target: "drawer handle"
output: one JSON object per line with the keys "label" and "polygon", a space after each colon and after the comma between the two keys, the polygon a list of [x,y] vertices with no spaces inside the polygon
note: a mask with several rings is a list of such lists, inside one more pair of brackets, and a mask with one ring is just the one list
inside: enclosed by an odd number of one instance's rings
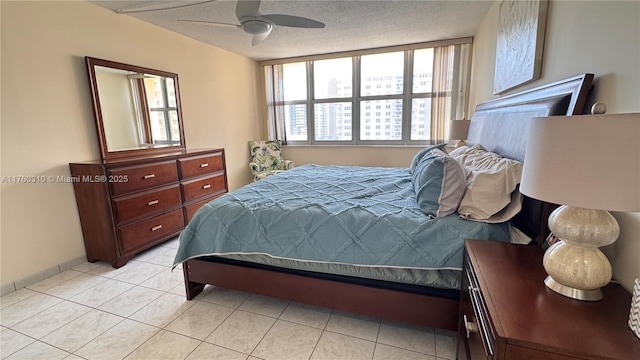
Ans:
{"label": "drawer handle", "polygon": [[148,206],[151,206],[159,203],[159,200],[155,200],[148,202]]}
{"label": "drawer handle", "polygon": [[203,189],[207,189],[211,187],[211,185],[209,184],[206,185],[205,186],[204,184]]}
{"label": "drawer handle", "polygon": [[466,315],[463,315],[464,326],[466,331],[466,336],[469,340],[471,332],[472,333],[477,333],[479,330],[477,324],[469,321],[468,320]]}
{"label": "drawer handle", "polygon": [[199,166],[202,168],[204,168],[209,166],[209,164],[208,163],[204,163]]}
{"label": "drawer handle", "polygon": [[153,227],[152,226],[151,231],[156,231],[162,229],[162,225],[158,225]]}
{"label": "drawer handle", "polygon": [[144,178],[144,179],[148,179],[155,178],[155,174],[147,174],[149,175],[145,175]]}

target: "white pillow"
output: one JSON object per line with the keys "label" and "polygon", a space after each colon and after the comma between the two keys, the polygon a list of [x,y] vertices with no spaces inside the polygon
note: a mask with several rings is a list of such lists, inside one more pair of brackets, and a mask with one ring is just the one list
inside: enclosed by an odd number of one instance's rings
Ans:
{"label": "white pillow", "polygon": [[507,221],[521,210],[521,193],[517,190],[522,174],[522,164],[518,161],[505,158],[495,153],[486,150],[480,145],[475,145],[471,147],[465,146],[453,150],[449,155],[460,163],[465,171],[467,184],[465,193],[458,209],[460,216],[467,219],[494,223]]}
{"label": "white pillow", "polygon": [[510,242],[514,244],[529,245],[532,241],[532,239],[517,228],[513,226],[510,226]]}

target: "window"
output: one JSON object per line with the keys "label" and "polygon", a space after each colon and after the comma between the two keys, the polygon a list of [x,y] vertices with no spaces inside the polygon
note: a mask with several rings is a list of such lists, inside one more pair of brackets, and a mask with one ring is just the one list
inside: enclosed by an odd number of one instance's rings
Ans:
{"label": "window", "polygon": [[135,107],[141,109],[145,108],[149,111],[140,111],[137,115],[142,129],[141,138],[146,142],[153,141],[154,144],[180,144],[180,133],[178,121],[178,111],[176,102],[174,80],[169,78],[149,76],[147,77],[137,77],[131,78],[131,84],[135,97],[134,101],[140,106]]}
{"label": "window", "polygon": [[[451,45],[431,47],[427,44],[411,46],[400,51],[364,52],[355,55],[316,59],[309,57],[297,62],[280,63],[276,60],[265,63],[265,71],[270,122],[271,136],[290,143],[311,144],[353,144],[357,145],[378,144],[410,145],[440,142],[446,139],[448,120],[464,117],[465,97],[470,46],[464,39]],[[376,124],[374,130],[369,124]]]}
{"label": "window", "polygon": [[351,113],[352,103],[343,101],[352,97],[352,62],[351,58],[337,58],[339,59],[319,60],[313,62],[313,79],[314,89],[313,93],[314,113],[314,141],[351,141]]}
{"label": "window", "polygon": [[348,108],[350,103],[340,102],[338,103],[316,103],[314,107],[315,140],[320,141],[339,140],[337,141],[347,140],[351,140],[350,130],[348,129],[351,125],[351,114]]}
{"label": "window", "polygon": [[307,141],[307,94],[306,65],[303,62],[283,65],[283,83],[288,85],[283,87],[284,107],[285,127],[287,138],[292,141]]}
{"label": "window", "polygon": [[351,58],[341,58],[337,59],[323,60],[313,61],[314,90],[314,99],[324,99],[352,97],[352,62]]}
{"label": "window", "polygon": [[[431,80],[433,71],[434,60],[434,53],[433,48],[429,49],[414,50],[413,79],[412,94],[416,96],[412,101],[411,125],[410,140],[427,140],[430,138],[431,112],[431,101],[433,84]],[[427,82],[422,80],[427,78]]]}

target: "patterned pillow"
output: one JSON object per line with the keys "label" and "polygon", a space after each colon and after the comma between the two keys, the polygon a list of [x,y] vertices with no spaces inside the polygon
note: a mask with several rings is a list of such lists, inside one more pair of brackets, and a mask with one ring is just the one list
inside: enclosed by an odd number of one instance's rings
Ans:
{"label": "patterned pillow", "polygon": [[428,152],[433,149],[436,149],[443,150],[446,144],[439,144],[437,145],[429,146],[422,149],[415,154],[411,162],[409,170],[411,174],[413,173],[416,167],[424,155]]}
{"label": "patterned pillow", "polygon": [[431,150],[425,152],[412,173],[412,182],[414,190],[416,194],[416,201],[421,211],[431,218],[447,216],[455,212],[459,205],[465,190],[466,184],[464,171],[460,164],[441,150],[433,147]]}

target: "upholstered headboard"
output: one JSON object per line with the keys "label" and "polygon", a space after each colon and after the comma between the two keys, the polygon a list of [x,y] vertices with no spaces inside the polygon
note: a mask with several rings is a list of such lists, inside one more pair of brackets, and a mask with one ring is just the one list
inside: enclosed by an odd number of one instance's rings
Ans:
{"label": "upholstered headboard", "polygon": [[[559,115],[571,115],[582,114],[587,96],[592,86],[593,74],[584,74],[578,76],[486,102],[478,105],[472,118],[467,142],[469,145],[480,144],[487,149],[508,158],[524,161],[524,157],[529,120],[533,117]],[[535,239],[538,244],[548,235],[546,220],[551,210],[555,206],[525,197],[522,211],[512,220],[512,224],[529,236]]]}

